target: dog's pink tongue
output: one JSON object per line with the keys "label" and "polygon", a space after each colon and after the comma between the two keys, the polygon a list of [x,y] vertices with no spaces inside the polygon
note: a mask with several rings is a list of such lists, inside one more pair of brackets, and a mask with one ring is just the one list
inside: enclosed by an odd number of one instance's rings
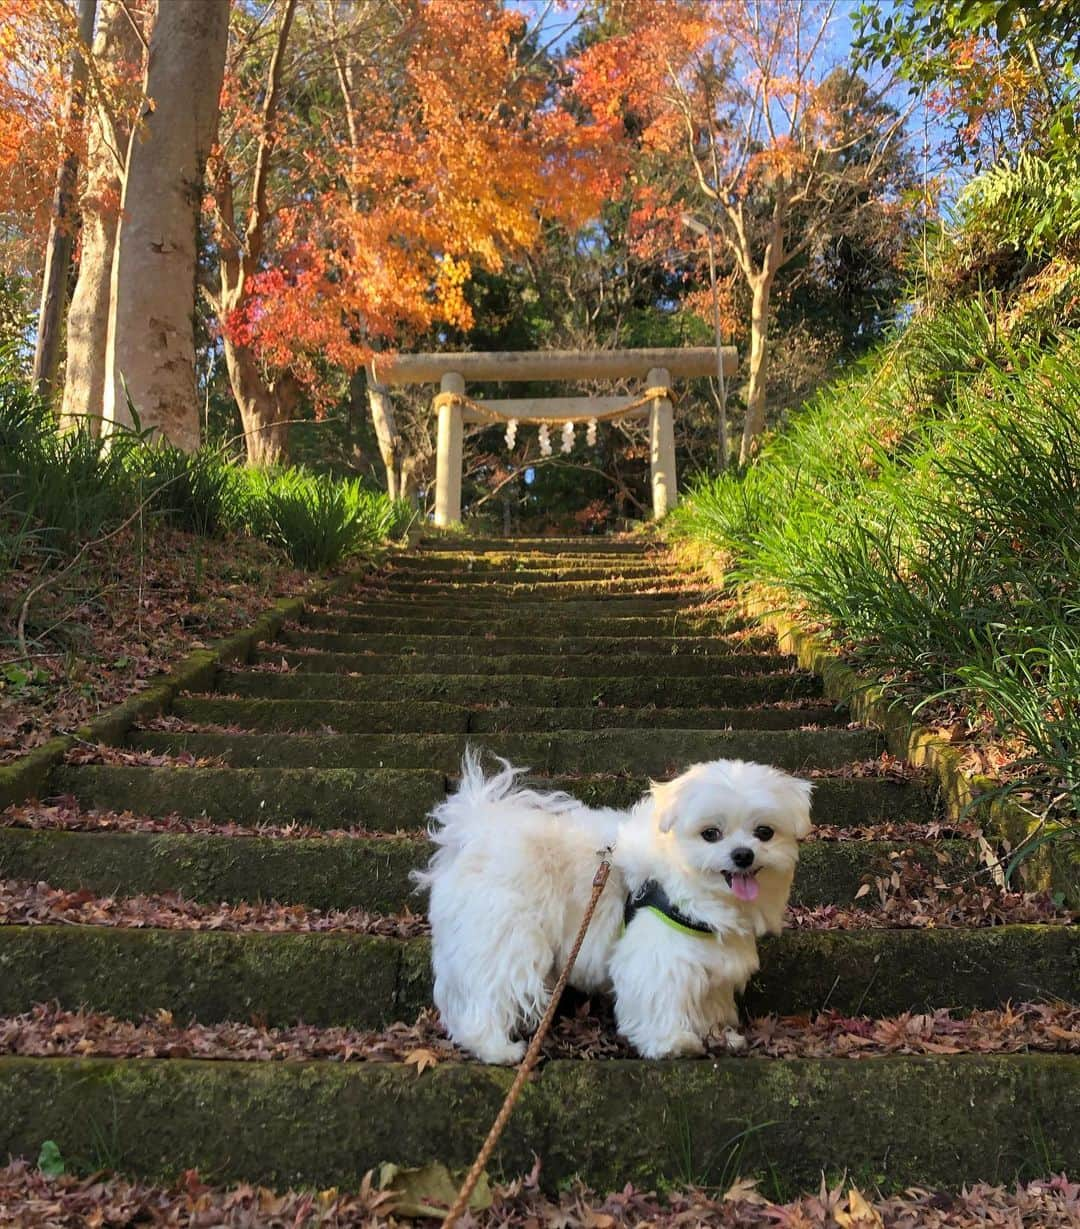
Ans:
{"label": "dog's pink tongue", "polygon": [[733,873],[732,878],[732,890],[739,899],[749,902],[755,900],[759,892],[759,885],[754,875],[745,873]]}

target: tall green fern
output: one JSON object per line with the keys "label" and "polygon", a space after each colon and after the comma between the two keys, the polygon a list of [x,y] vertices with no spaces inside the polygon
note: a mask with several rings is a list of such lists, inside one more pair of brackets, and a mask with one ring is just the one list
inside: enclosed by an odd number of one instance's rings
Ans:
{"label": "tall green fern", "polygon": [[1013,163],[998,163],[976,178],[963,189],[957,200],[957,220],[963,229],[979,231],[1001,244],[1032,255],[1054,249],[1080,235],[1080,156],[1071,149],[1067,154],[1058,153],[1051,157],[1022,152]]}

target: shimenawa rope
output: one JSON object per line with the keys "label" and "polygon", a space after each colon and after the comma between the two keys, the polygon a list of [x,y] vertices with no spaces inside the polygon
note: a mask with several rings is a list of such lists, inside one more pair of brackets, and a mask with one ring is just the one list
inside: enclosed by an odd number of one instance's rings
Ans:
{"label": "shimenawa rope", "polygon": [[516,418],[519,422],[544,423],[550,426],[559,426],[568,421],[610,421],[641,408],[658,399],[674,400],[672,388],[665,386],[649,387],[639,398],[612,410],[582,415],[580,419],[553,418],[549,419],[530,415],[527,419],[522,419],[518,414],[498,411],[488,403],[477,401],[463,394],[451,392],[440,392],[434,397],[433,406],[437,411],[444,405],[459,406],[470,409],[493,422],[508,421]]}

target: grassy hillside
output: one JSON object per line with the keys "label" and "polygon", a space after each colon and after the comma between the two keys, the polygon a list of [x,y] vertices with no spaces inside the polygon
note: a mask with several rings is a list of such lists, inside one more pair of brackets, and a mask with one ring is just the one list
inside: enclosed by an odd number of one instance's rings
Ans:
{"label": "grassy hillside", "polygon": [[1053,161],[1030,158],[1011,168],[996,168],[971,185],[928,256],[908,321],[885,347],[798,412],[749,469],[700,484],[667,523],[672,535],[705,544],[723,553],[736,579],[768,586],[820,624],[865,672],[971,741],[973,766],[999,774],[1036,801],[1036,809],[1075,816],[1080,802],[1080,179],[1072,154]]}
{"label": "grassy hillside", "polygon": [[250,472],[211,449],[192,455],[150,444],[133,431],[114,438],[107,447],[84,431],[60,435],[51,414],[29,391],[15,361],[0,351],[0,754],[0,762],[43,741],[58,729],[73,729],[193,647],[248,623],[275,598],[304,591],[312,578],[299,570],[335,567],[408,528],[410,510],[353,480],[340,480],[298,469]]}

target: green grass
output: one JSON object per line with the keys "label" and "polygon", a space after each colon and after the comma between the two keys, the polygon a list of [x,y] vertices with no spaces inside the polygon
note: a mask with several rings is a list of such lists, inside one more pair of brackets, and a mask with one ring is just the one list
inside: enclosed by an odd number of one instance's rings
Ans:
{"label": "green grass", "polygon": [[252,533],[280,547],[300,566],[316,569],[332,565],[358,551],[404,531],[412,518],[407,506],[365,489],[358,480],[336,479],[294,468],[268,472],[248,471],[244,476],[246,488],[242,501],[245,522]]}
{"label": "green grass", "polygon": [[866,672],[912,701],[947,697],[994,724],[1002,737],[1016,743],[1025,777],[1074,815],[1080,802],[1080,336],[1071,329],[1005,331],[996,301],[979,297],[920,317],[861,368],[820,395],[767,444],[756,467],[700,483],[667,522],[671,534],[715,546],[729,557],[734,578],[777,586],[797,598],[853,652]]}
{"label": "green grass", "polygon": [[280,548],[294,564],[315,570],[330,567],[407,529],[412,516],[408,508],[362,486],[358,480],[336,479],[297,468],[257,471],[243,469],[213,448],[190,454],[149,441],[138,431],[122,432],[105,442],[82,430],[60,434],[49,411],[36,400],[0,354],[0,560],[10,566],[31,555],[62,564],[85,542],[101,537],[131,518],[154,520],[206,537],[235,533],[260,538]]}

